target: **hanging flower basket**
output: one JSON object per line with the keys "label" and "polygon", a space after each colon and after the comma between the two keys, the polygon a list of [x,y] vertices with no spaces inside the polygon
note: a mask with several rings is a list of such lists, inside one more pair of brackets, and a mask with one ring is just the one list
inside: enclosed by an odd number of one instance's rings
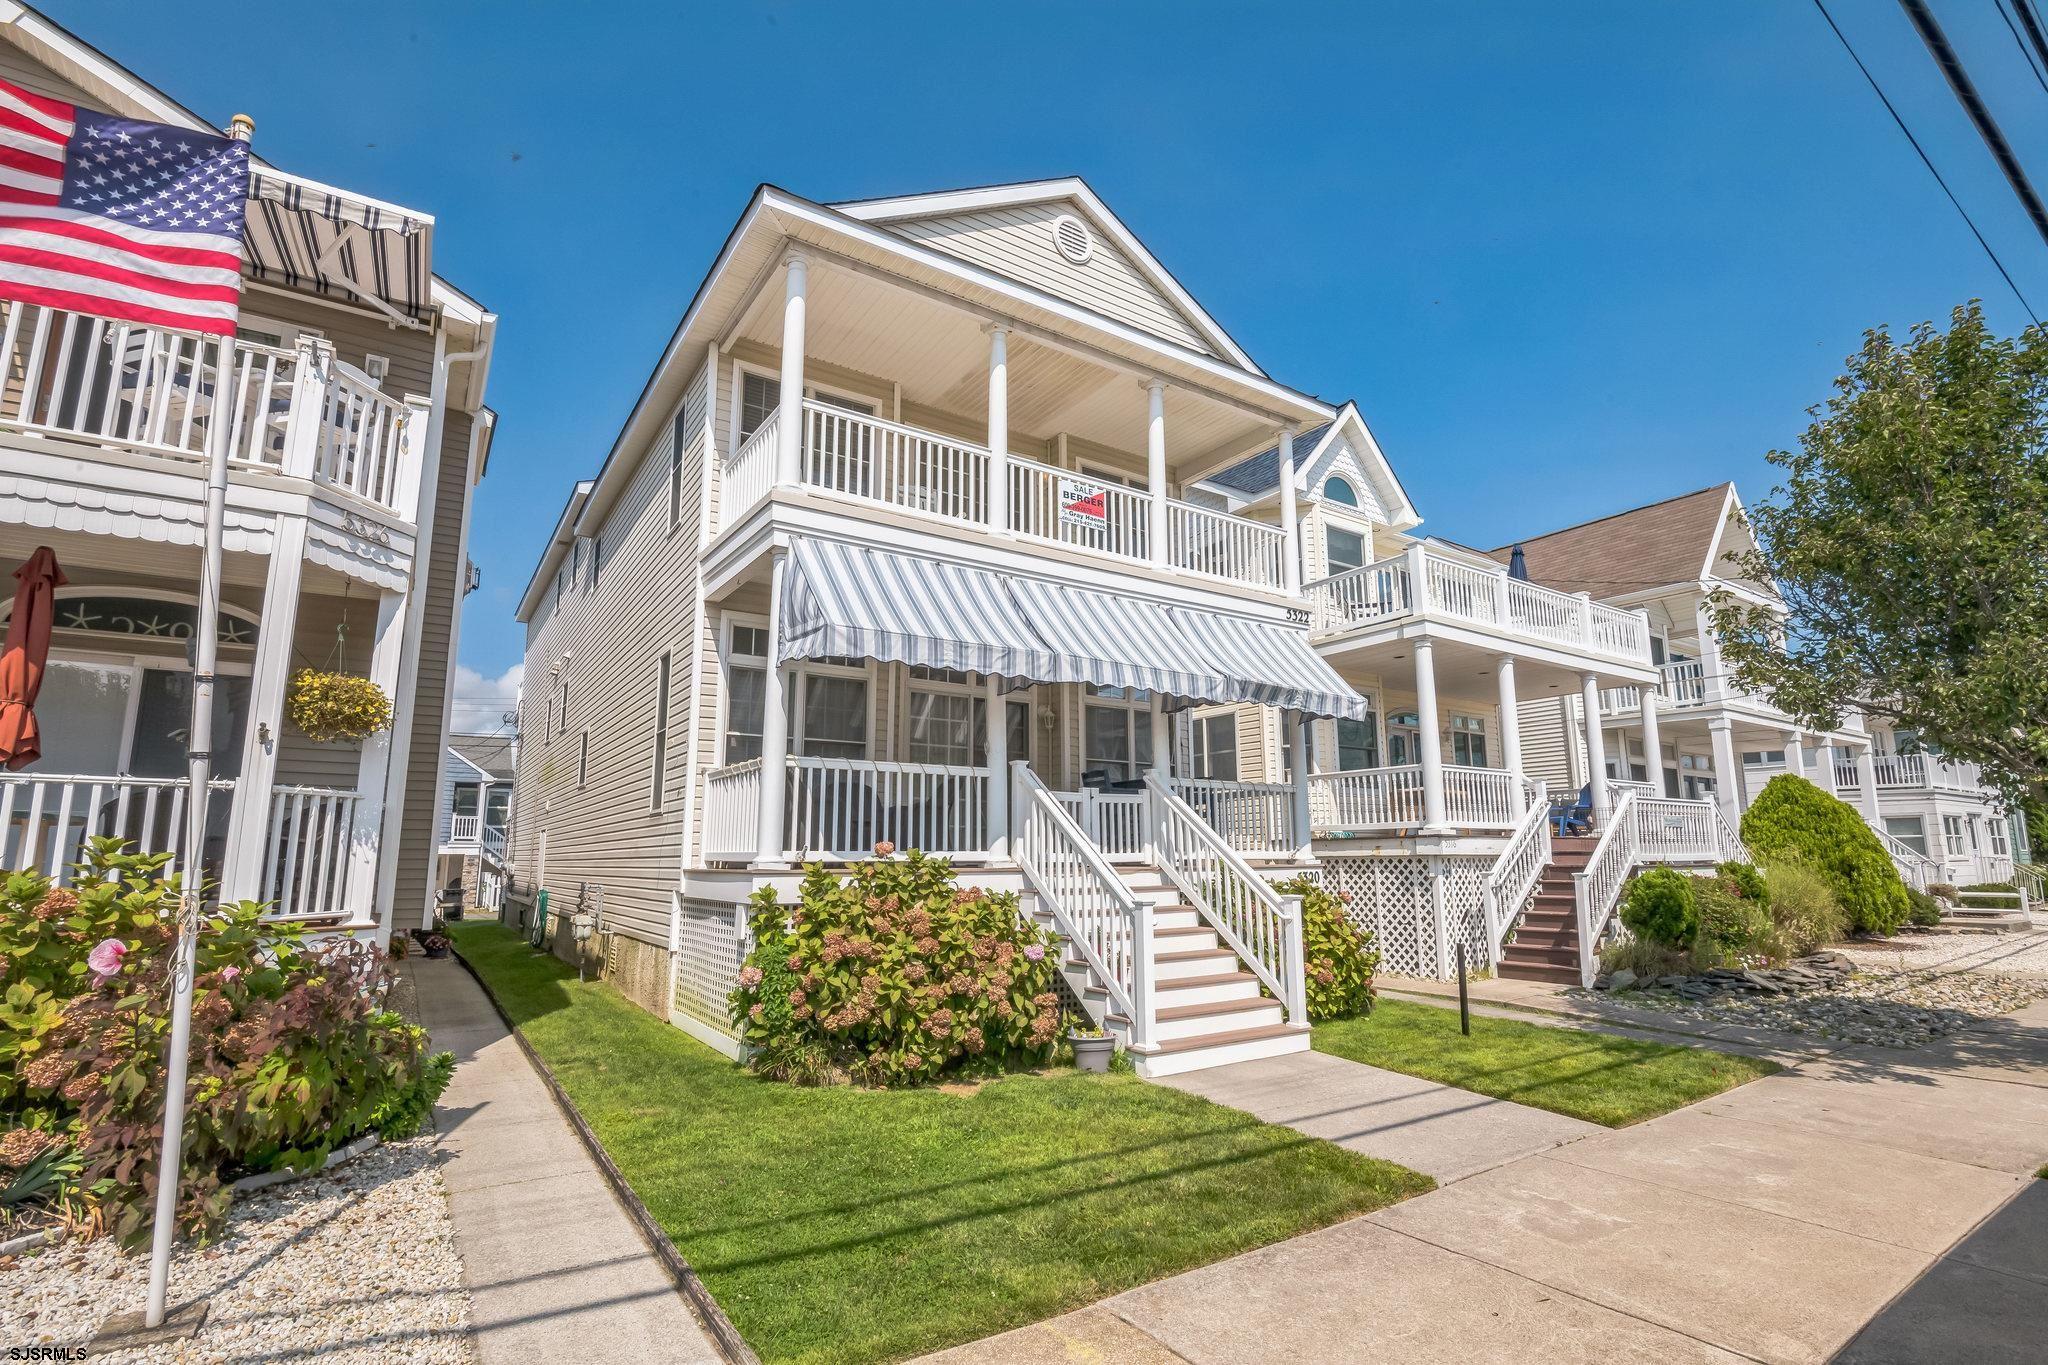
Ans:
{"label": "hanging flower basket", "polygon": [[366,678],[303,668],[294,674],[288,687],[287,714],[292,723],[316,742],[338,742],[359,741],[387,727],[392,719],[392,702],[378,686]]}

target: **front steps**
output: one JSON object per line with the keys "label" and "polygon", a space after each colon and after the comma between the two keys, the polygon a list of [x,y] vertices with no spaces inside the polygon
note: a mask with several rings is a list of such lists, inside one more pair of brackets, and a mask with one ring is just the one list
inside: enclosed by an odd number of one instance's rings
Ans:
{"label": "front steps", "polygon": [[1498,967],[1499,977],[1574,985],[1581,983],[1574,874],[1584,870],[1599,842],[1595,836],[1552,839],[1552,860],[1539,877],[1534,898],[1518,923],[1512,941],[1504,947]]}
{"label": "front steps", "polygon": [[[1285,1023],[1281,1002],[1261,994],[1259,979],[1243,965],[1159,871],[1148,867],[1118,868],[1121,879],[1135,896],[1154,908],[1154,1043],[1149,1049],[1131,1051],[1140,1075],[1157,1077],[1309,1050],[1309,1029]],[[1110,996],[1071,947],[1062,958],[1061,972],[1092,1015],[1125,1046],[1130,1046],[1130,1020],[1107,1012]],[[1033,907],[1038,923],[1056,930],[1049,913]]]}

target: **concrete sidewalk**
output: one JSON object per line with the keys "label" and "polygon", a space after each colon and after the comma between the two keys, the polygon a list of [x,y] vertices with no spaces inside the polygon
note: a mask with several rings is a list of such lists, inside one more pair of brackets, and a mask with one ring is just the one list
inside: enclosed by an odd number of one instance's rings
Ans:
{"label": "concrete sidewalk", "polygon": [[453,1051],[459,1065],[435,1113],[456,1243],[472,1305],[472,1329],[482,1365],[593,1357],[655,1362],[713,1362],[723,1357],[629,1218],[536,1072],[470,974],[458,962],[413,959],[404,964],[416,987],[419,1015],[437,1049]]}
{"label": "concrete sidewalk", "polygon": [[1386,1210],[1113,1297],[1083,1310],[934,1357],[947,1362],[1171,1361],[1202,1365],[1294,1358],[1336,1362],[1586,1362],[1643,1361],[2041,1362],[2048,1348],[2048,1182],[2031,1178],[2048,1155],[2048,1001],[1984,1029],[1914,1051],[1848,1048],[1633,1128],[1599,1132],[1483,1172]]}

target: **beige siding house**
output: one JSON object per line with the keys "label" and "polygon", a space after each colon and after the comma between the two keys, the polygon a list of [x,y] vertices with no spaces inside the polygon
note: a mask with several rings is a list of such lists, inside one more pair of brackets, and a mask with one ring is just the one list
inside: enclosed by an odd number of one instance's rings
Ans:
{"label": "beige siding house", "polygon": [[[203,866],[228,895],[272,901],[275,911],[382,938],[429,921],[434,833],[472,493],[485,468],[492,418],[482,401],[496,317],[432,272],[432,217],[320,183],[265,161],[256,137],[238,335],[229,343],[34,305],[0,304],[8,381],[0,399],[0,562],[15,564],[46,545],[64,569],[50,672],[37,705],[46,738],[41,762],[0,778],[0,861],[64,875],[86,836],[111,833]],[[220,779],[204,849],[178,847],[190,658],[206,464],[215,441],[230,447],[215,766]],[[213,125],[35,13],[17,6],[0,24],[0,75],[34,91],[106,112],[212,132]],[[369,676],[397,700],[394,726],[362,743],[315,743],[284,716],[285,681],[301,665]]]}

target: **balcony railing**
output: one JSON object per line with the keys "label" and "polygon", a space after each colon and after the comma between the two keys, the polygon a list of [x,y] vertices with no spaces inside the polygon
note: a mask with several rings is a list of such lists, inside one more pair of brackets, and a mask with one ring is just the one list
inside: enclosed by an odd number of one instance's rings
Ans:
{"label": "balcony railing", "polygon": [[[1659,665],[1658,693],[1662,701],[1662,710],[1702,705],[1707,697],[1703,663],[1699,660],[1685,660]],[[1632,686],[1602,690],[1600,699],[1603,715],[1620,717],[1639,713],[1642,689]]]}
{"label": "balcony railing", "polygon": [[[1154,562],[1150,493],[1093,480],[1013,455],[997,463],[985,447],[814,401],[804,402],[797,476],[802,487],[955,522],[999,529],[1022,538],[1070,546],[1133,561]],[[1165,543],[1157,561],[1165,566],[1226,581],[1277,590],[1283,586],[1283,538],[1279,528],[1180,501],[1167,500]],[[719,521],[722,529],[736,524],[773,489],[781,413],[777,411],[723,463]],[[996,464],[1002,465],[1001,500],[992,498]]]}
{"label": "balcony railing", "polygon": [[[1977,795],[1986,791],[1981,769],[1974,764],[1923,753],[1878,755],[1872,759],[1876,783],[1879,791],[1892,790],[1945,791]],[[1837,763],[1836,780],[1838,788],[1861,790],[1860,770],[1855,763]]]}
{"label": "balcony railing", "polygon": [[[1419,764],[1318,774],[1310,778],[1310,814],[1312,827],[1319,833],[1350,834],[1419,829],[1426,823],[1423,769]],[[1523,780],[1507,770],[1446,765],[1442,768],[1446,824],[1461,829],[1513,829],[1527,808]]]}
{"label": "balcony railing", "polygon": [[123,322],[39,305],[7,301],[0,331],[0,364],[7,379],[0,391],[0,428],[62,436],[202,466],[217,439],[225,442],[231,467],[297,477],[335,488],[410,521],[415,517],[425,405],[384,395],[363,373],[335,360],[330,344],[309,336],[292,350]]}
{"label": "balcony railing", "polygon": [[1477,625],[1520,639],[1636,662],[1648,663],[1648,631],[1641,616],[1509,577],[1505,569],[1491,569],[1416,546],[1403,554],[1307,584],[1312,630],[1319,634],[1344,632],[1418,617]]}
{"label": "balcony railing", "polygon": [[502,857],[508,833],[502,824],[487,824],[477,815],[451,815],[448,845],[452,847],[479,847],[495,856]]}

